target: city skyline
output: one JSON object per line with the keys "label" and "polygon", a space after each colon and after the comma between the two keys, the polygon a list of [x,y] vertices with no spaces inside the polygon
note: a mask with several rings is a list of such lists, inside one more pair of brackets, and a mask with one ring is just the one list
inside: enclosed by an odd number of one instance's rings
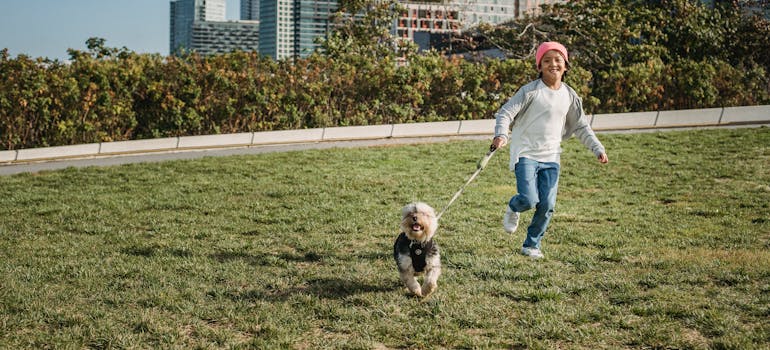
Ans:
{"label": "city skyline", "polygon": [[[105,39],[106,47],[123,48],[139,53],[173,54],[173,38],[192,35],[205,41],[203,52],[215,53],[229,51],[231,47],[246,49],[256,46],[257,35],[247,34],[255,24],[228,24],[220,21],[236,22],[243,20],[256,20],[257,15],[269,23],[268,28],[260,28],[259,52],[277,58],[305,56],[317,46],[312,40],[328,31],[328,19],[326,15],[337,3],[333,0],[274,0],[257,6],[257,0],[215,0],[214,15],[203,17],[200,25],[187,24],[189,33],[171,33],[173,0],[136,0],[129,2],[102,0],[72,0],[65,2],[53,0],[27,0],[0,4],[0,48],[7,48],[12,57],[22,54],[34,57],[45,57],[67,61],[69,57],[67,49],[86,50],[86,40],[93,37]],[[528,7],[541,3],[561,0],[516,0],[516,9],[508,10],[497,0],[479,0],[475,7],[461,6],[459,21],[474,24],[480,20],[495,23],[512,18]],[[452,24],[451,20],[434,16],[425,20],[421,10],[413,18],[409,17],[398,20],[396,35],[415,40],[414,31],[458,31],[463,23]],[[265,8],[276,13],[260,13],[265,4],[272,4]],[[424,47],[428,39],[423,34],[419,40]],[[440,6],[456,7],[448,3]],[[407,6],[426,6],[417,4]]]}
{"label": "city skyline", "polygon": [[[130,50],[140,53],[157,53],[163,55],[169,55],[169,0],[134,0],[130,2],[103,0],[26,0],[0,2],[0,49],[7,48],[12,57],[22,54],[34,57],[47,57],[51,59],[68,60],[67,48],[86,50],[86,39],[97,37],[105,39],[108,47],[126,47]],[[238,20],[240,16],[240,0],[226,0],[226,20]]]}

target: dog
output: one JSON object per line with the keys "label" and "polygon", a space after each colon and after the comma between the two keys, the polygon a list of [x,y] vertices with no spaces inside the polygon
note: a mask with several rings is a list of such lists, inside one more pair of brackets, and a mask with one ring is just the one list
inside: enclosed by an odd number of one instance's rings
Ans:
{"label": "dog", "polygon": [[[439,246],[433,239],[438,227],[438,220],[434,209],[426,203],[416,202],[405,205],[402,210],[401,231],[394,244],[393,253],[401,280],[410,292],[419,297],[426,297],[437,290],[437,281],[441,273]],[[424,280],[421,287],[416,277],[424,273]]]}

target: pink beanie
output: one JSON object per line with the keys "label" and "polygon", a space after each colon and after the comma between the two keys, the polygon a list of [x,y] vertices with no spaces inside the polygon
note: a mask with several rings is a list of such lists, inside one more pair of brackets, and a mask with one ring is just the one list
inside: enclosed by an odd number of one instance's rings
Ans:
{"label": "pink beanie", "polygon": [[536,66],[540,68],[540,62],[545,53],[551,50],[555,50],[559,52],[564,58],[565,62],[568,62],[568,53],[566,48],[561,44],[557,42],[543,42],[538,48],[536,52]]}

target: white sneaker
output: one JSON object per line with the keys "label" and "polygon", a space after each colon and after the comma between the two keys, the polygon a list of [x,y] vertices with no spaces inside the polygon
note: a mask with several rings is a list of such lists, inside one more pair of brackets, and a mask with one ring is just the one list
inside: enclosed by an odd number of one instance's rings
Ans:
{"label": "white sneaker", "polygon": [[511,233],[515,232],[518,226],[519,216],[520,218],[520,212],[514,212],[510,207],[506,206],[506,212],[503,219],[503,227],[506,232]]}
{"label": "white sneaker", "polygon": [[532,259],[539,259],[544,258],[544,256],[540,250],[535,248],[533,248],[523,247],[521,251],[522,255],[530,257]]}

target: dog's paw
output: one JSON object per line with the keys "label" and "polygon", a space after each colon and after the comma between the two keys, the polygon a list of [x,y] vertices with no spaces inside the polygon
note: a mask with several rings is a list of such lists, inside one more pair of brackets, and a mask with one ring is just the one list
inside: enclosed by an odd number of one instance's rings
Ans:
{"label": "dog's paw", "polygon": [[423,297],[427,297],[429,296],[437,290],[437,284],[433,283],[431,283],[422,286]]}

